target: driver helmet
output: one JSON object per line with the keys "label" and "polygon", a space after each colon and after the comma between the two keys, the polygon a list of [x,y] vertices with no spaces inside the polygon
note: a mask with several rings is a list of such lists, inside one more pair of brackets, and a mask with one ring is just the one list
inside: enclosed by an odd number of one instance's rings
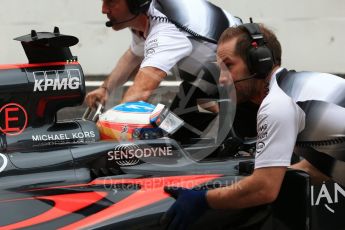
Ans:
{"label": "driver helmet", "polygon": [[116,106],[108,110],[99,117],[97,124],[100,134],[102,140],[130,141],[134,140],[151,139],[155,139],[163,136],[162,130],[154,125],[150,121],[150,117],[156,106],[142,101],[137,102],[127,102]]}

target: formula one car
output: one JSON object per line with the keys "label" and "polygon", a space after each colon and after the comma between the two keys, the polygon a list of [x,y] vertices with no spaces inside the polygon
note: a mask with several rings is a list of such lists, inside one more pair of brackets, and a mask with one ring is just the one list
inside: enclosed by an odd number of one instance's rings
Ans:
{"label": "formula one car", "polygon": [[[101,130],[94,121],[83,119],[58,121],[56,114],[60,108],[82,104],[85,94],[85,85],[83,71],[75,56],[71,54],[69,47],[78,43],[78,38],[61,34],[56,27],[53,33],[32,31],[31,34],[16,38],[22,45],[29,60],[29,64],[0,65],[0,126],[1,134],[0,173],[0,229],[165,229],[160,223],[160,219],[174,201],[163,189],[167,185],[198,189],[203,188],[209,189],[230,185],[253,172],[253,151],[255,147],[251,142],[236,139],[236,135],[231,135],[221,141],[210,138],[192,139],[189,144],[181,144],[158,131],[156,135],[152,135],[152,127],[131,132],[135,140],[126,141],[102,140],[107,138],[107,130]],[[345,222],[343,218],[345,207],[345,192],[343,187],[336,183],[329,183],[318,186],[311,186],[309,175],[300,171],[288,170],[279,197],[273,204],[237,211],[209,211],[191,228],[196,229],[314,229],[345,229]],[[148,129],[151,134],[146,134]]]}

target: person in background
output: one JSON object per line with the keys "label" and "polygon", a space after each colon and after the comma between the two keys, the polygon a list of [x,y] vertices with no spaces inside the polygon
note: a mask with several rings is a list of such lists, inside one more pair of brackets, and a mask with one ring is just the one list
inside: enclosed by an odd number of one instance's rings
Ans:
{"label": "person in background", "polygon": [[[89,107],[96,107],[97,103],[105,104],[112,92],[129,80],[130,76],[134,74],[134,79],[133,83],[124,94],[121,102],[142,101],[147,101],[174,66],[178,67],[181,77],[184,81],[181,83],[179,92],[171,104],[170,109],[193,127],[197,132],[182,129],[175,136],[181,140],[199,135],[198,132],[204,130],[214,117],[198,113],[188,112],[192,108],[197,108],[198,99],[218,98],[217,84],[219,75],[217,69],[215,74],[211,74],[207,66],[216,61],[216,54],[217,41],[220,35],[226,28],[239,25],[241,21],[224,10],[204,0],[109,0],[103,0],[102,13],[107,15],[109,20],[106,25],[116,31],[129,28],[132,34],[131,45],[121,57],[113,70],[100,87],[87,94],[85,101]],[[192,7],[193,11],[185,10]]]}

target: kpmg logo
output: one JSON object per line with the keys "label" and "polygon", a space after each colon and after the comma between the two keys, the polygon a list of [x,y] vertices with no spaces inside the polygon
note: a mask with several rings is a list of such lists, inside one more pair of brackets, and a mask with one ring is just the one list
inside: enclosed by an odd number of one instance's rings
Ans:
{"label": "kpmg logo", "polygon": [[335,211],[332,207],[333,204],[335,204],[339,203],[339,198],[341,195],[344,199],[345,197],[345,191],[341,186],[336,183],[333,183],[334,187],[333,191],[329,191],[330,187],[328,189],[325,183],[323,183],[319,192],[315,191],[315,187],[311,185],[311,205],[314,206],[318,206],[322,204],[324,205],[326,209],[332,213],[335,213]]}
{"label": "kpmg logo", "polygon": [[7,158],[4,154],[0,153],[0,173],[5,170],[5,167],[6,169],[8,163],[8,159]]}
{"label": "kpmg logo", "polygon": [[78,89],[80,87],[81,83],[81,75],[79,69],[68,69],[64,70],[57,70],[41,71],[37,71],[33,72],[34,80],[34,87],[33,91],[36,92],[41,92],[51,90],[53,91],[68,90]]}

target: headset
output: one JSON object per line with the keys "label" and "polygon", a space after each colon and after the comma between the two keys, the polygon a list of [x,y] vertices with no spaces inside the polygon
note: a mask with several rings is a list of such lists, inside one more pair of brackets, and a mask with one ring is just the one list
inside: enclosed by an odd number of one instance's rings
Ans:
{"label": "headset", "polygon": [[271,71],[275,63],[272,51],[266,46],[266,42],[258,24],[251,22],[250,23],[242,24],[246,31],[249,35],[251,39],[251,43],[247,50],[247,65],[251,75],[255,75],[255,78],[263,79],[266,78]]}
{"label": "headset", "polygon": [[[141,13],[145,13],[149,8],[152,1],[153,0],[126,0],[129,10],[134,16],[126,20],[122,21],[115,22],[111,21],[112,20],[106,22],[105,25],[107,27],[112,27],[113,25],[120,24],[130,21],[134,19]],[[188,27],[181,24],[176,21],[170,19],[166,17],[152,16],[149,17],[153,20],[154,20],[166,23],[171,23],[175,24],[175,26],[185,31],[190,34],[194,37],[211,43],[215,44],[219,43],[216,40],[208,38],[199,34],[188,28]],[[160,2],[157,3],[160,4]]]}
{"label": "headset", "polygon": [[132,14],[137,15],[139,14],[147,11],[149,7],[152,0],[126,0],[127,4],[129,9]]}

